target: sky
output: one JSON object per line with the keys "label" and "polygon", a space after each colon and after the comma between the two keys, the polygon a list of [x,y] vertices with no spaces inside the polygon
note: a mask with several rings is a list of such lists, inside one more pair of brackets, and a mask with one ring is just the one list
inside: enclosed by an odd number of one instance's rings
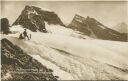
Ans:
{"label": "sky", "polygon": [[15,20],[16,20],[21,13],[21,12],[24,8],[27,5],[31,5],[39,7],[43,9],[47,9],[55,12],[60,17],[64,24],[68,25],[72,20],[76,13],[84,17],[90,16],[90,17],[94,18],[105,25],[106,26],[110,27],[114,27],[116,25],[122,22],[126,22],[127,24],[128,19],[127,15],[128,11],[128,5],[127,7],[128,2],[124,1],[2,1],[1,4],[1,12],[2,16],[0,17],[7,17],[9,20],[11,25]]}

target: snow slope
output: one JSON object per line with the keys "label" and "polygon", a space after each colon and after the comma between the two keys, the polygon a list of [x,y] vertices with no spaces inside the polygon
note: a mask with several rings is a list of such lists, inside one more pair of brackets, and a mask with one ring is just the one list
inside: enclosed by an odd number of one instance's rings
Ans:
{"label": "snow slope", "polygon": [[[128,42],[119,42],[113,41],[99,40],[87,38],[86,39],[82,39],[76,36],[77,35],[73,36],[71,34],[67,34],[65,35],[66,32],[70,30],[64,28],[62,29],[65,29],[65,33],[60,33],[62,34],[56,33],[54,33],[59,31],[53,30],[51,32],[53,33],[45,33],[35,32],[31,32],[32,36],[32,39],[28,41],[26,40],[20,40],[16,37],[17,33],[6,36],[6,38],[7,38],[15,44],[22,48],[23,50],[43,64],[50,68],[54,70],[54,74],[60,77],[61,80],[128,80],[128,60],[127,62],[128,54]],[[12,30],[18,31],[15,26]],[[21,27],[17,28],[22,30],[22,28]],[[50,32],[50,27],[49,26],[49,30]],[[58,29],[57,27],[54,28]]]}

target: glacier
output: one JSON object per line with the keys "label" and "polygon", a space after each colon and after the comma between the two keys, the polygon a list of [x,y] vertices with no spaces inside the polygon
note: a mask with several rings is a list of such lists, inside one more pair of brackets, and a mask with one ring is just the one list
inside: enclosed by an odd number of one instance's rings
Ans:
{"label": "glacier", "polygon": [[14,33],[7,35],[3,35],[2,37],[9,39],[12,43],[17,45],[34,58],[47,67],[53,70],[54,75],[58,75],[60,80],[128,80],[128,42],[124,42],[114,41],[104,40],[94,39],[84,35],[82,35],[77,31],[72,30],[61,26],[55,25],[48,25],[46,22],[46,29],[47,29],[49,33],[36,32],[32,32],[28,30],[27,30],[32,36],[31,40],[22,40],[18,39],[19,34],[23,32],[25,28],[21,28],[23,27],[19,25],[13,26],[10,30]]}

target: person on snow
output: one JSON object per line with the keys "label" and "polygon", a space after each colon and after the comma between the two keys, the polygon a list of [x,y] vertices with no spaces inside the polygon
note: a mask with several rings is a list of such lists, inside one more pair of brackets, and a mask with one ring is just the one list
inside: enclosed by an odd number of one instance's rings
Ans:
{"label": "person on snow", "polygon": [[30,40],[27,33],[27,29],[24,29],[23,36],[24,34],[24,38],[28,37],[26,38],[29,40]]}
{"label": "person on snow", "polygon": [[19,36],[19,39],[24,39],[23,34],[22,36],[22,32]]}

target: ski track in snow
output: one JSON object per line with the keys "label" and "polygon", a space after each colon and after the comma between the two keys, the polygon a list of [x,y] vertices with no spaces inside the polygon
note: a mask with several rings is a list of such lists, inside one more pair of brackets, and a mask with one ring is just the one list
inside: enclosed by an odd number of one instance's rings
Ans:
{"label": "ski track in snow", "polygon": [[[99,40],[93,39],[93,40],[88,37],[87,39],[81,39],[77,37],[75,37],[69,36],[72,34],[64,35],[62,34],[67,32],[66,31],[61,34],[61,35],[49,33],[31,32],[32,36],[32,39],[28,41],[26,40],[20,40],[16,38],[17,34],[13,34],[6,37],[7,38],[15,44],[22,48],[22,49],[34,58],[36,59],[44,65],[54,70],[54,74],[60,77],[59,79],[62,80],[108,80],[127,80],[128,78],[128,64],[127,60],[128,56],[128,42],[119,42],[113,41]],[[56,32],[56,30],[53,31]]]}

